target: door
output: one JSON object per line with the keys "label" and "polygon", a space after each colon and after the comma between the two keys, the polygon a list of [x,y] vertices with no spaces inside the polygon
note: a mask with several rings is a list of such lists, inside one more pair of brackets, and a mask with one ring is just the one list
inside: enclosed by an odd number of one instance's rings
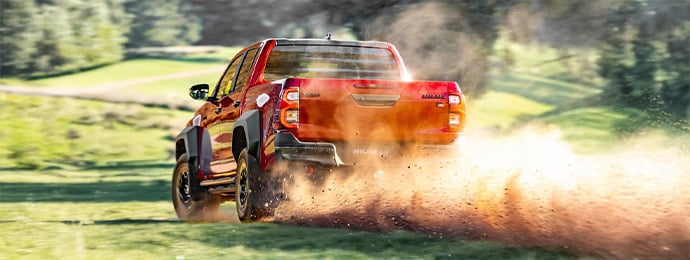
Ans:
{"label": "door", "polygon": [[209,169],[210,174],[209,178],[214,178],[230,176],[234,176],[237,166],[232,152],[233,126],[235,122],[239,117],[241,113],[241,103],[244,97],[244,87],[258,50],[254,49],[242,53],[235,58],[231,63],[214,91],[215,97],[214,110],[208,118],[213,120],[208,122],[207,127],[211,141],[211,147],[212,155]]}

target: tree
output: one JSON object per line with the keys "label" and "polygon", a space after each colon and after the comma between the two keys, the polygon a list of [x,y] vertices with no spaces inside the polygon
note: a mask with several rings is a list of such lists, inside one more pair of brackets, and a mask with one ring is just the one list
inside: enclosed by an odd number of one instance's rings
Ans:
{"label": "tree", "polygon": [[325,28],[348,28],[357,38],[365,40],[380,40],[394,42],[406,59],[406,63],[417,79],[455,80],[459,82],[465,93],[476,96],[485,91],[489,67],[489,56],[493,50],[493,43],[497,39],[499,27],[508,12],[517,0],[462,1],[442,0],[434,1],[412,0],[344,0],[322,1],[293,0],[239,1],[221,1],[189,0],[197,14],[202,16],[204,28],[200,42],[204,44],[243,44],[269,37],[323,37],[319,33]]}
{"label": "tree", "polygon": [[690,3],[682,2],[661,4],[652,1],[626,0],[611,8],[607,16],[607,26],[610,30],[604,38],[600,49],[599,68],[598,73],[608,82],[604,92],[607,101],[631,106],[650,111],[658,115],[662,111],[681,118],[687,118],[690,107],[690,77],[689,33],[690,25],[686,16],[683,22],[669,22],[668,16],[683,18],[685,14],[677,12],[676,9],[690,9]]}
{"label": "tree", "polygon": [[66,9],[55,5],[41,5],[36,19],[37,27],[37,33],[39,33],[41,40],[37,41],[32,47],[41,50],[32,55],[32,74],[48,74],[76,69],[80,66],[81,49],[75,44],[76,40],[74,36],[72,21]]}
{"label": "tree", "polygon": [[127,32],[127,20],[122,18],[123,9],[117,0],[68,0],[22,1],[9,0],[2,3],[3,36],[1,40],[2,76],[37,77],[76,71],[119,61],[123,58],[124,50],[123,45],[126,39],[123,34]]}
{"label": "tree", "polygon": [[165,46],[186,45],[194,43],[199,40],[201,28],[200,21],[196,15],[191,14],[188,10],[189,7],[185,1],[175,0],[149,0],[143,1],[135,0],[131,0],[124,3],[127,12],[131,18],[131,31],[129,32],[126,47],[130,48],[160,46]]}
{"label": "tree", "polygon": [[628,63],[629,57],[631,56],[630,51],[629,44],[618,37],[613,37],[600,48],[600,56],[597,62],[598,68],[597,72],[600,76],[608,81],[603,95],[609,102],[622,102],[626,100],[626,96],[632,92],[632,88],[626,76],[630,66]]}
{"label": "tree", "polygon": [[667,58],[662,61],[662,68],[668,73],[668,78],[663,81],[663,85],[661,91],[662,98],[664,102],[665,109],[678,117],[690,120],[690,47],[690,22],[685,21],[669,34],[666,45]]}
{"label": "tree", "polygon": [[419,3],[405,4],[389,7],[370,19],[363,27],[365,39],[376,39],[394,42],[405,58],[407,64],[416,79],[429,79],[458,81],[462,90],[467,94],[477,97],[486,91],[489,68],[489,57],[493,51],[493,46],[498,36],[499,27],[514,1],[420,1]]}
{"label": "tree", "polygon": [[0,76],[12,75],[26,72],[30,70],[32,60],[32,56],[38,51],[34,47],[35,43],[39,40],[39,36],[37,32],[35,20],[37,15],[37,8],[33,1],[19,0],[4,0],[0,2],[0,33],[3,35],[0,38]]}
{"label": "tree", "polygon": [[634,63],[626,73],[628,85],[630,86],[630,92],[626,94],[628,100],[640,107],[647,108],[656,106],[655,101],[658,95],[658,82],[656,78],[659,63],[658,56],[658,52],[654,44],[653,35],[644,29],[638,27],[638,33],[637,38],[632,41],[632,51],[634,59]]}
{"label": "tree", "polygon": [[127,30],[124,26],[113,23],[111,14],[112,10],[118,9],[110,9],[117,6],[109,6],[105,0],[95,1],[86,0],[73,6],[72,23],[77,45],[84,63],[80,67],[89,67],[112,63],[121,60],[124,54],[124,49],[123,45],[126,40],[125,34]]}

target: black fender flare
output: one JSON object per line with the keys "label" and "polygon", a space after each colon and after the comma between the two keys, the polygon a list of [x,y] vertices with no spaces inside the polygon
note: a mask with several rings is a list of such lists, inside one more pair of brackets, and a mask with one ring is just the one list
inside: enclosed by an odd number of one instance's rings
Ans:
{"label": "black fender flare", "polygon": [[[189,176],[192,199],[195,200],[199,200],[203,198],[201,194],[205,193],[200,184],[199,169],[201,169],[201,173],[210,173],[210,161],[212,156],[210,136],[207,130],[198,126],[188,126],[181,131],[176,138],[176,144],[184,143],[184,151],[187,155],[188,159]],[[180,147],[176,146],[176,155],[183,154],[178,150]]]}
{"label": "black fender flare", "polygon": [[[239,158],[238,157],[244,147],[238,143],[244,141],[247,147],[249,154],[253,155],[256,159],[260,161],[260,156],[259,149],[261,141],[261,114],[259,110],[251,110],[243,113],[233,125],[233,140],[232,151],[235,158]],[[244,133],[244,140],[238,135],[240,129],[242,129]]]}

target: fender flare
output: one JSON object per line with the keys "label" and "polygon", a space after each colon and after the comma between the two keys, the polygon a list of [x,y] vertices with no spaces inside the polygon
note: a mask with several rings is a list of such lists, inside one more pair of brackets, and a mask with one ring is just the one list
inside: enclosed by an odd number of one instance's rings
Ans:
{"label": "fender flare", "polygon": [[[210,162],[212,154],[210,136],[207,130],[198,126],[188,126],[181,131],[176,138],[176,144],[183,143],[188,159],[189,176],[192,199],[195,200],[200,200],[204,191],[200,185],[200,181],[202,174],[210,172]],[[180,147],[176,145],[176,155],[182,154],[178,150]]]}
{"label": "fender flare", "polygon": [[[248,150],[249,154],[253,155],[256,159],[260,161],[260,156],[259,149],[261,141],[261,114],[259,110],[251,110],[243,113],[233,125],[233,140],[232,151],[235,158],[237,159],[243,148],[238,142],[244,141]],[[241,128],[244,132],[245,137],[243,141],[239,139],[241,138],[238,134]]]}

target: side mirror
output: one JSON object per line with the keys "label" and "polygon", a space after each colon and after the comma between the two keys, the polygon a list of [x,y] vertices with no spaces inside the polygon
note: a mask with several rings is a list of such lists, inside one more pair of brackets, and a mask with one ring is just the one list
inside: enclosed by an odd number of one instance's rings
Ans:
{"label": "side mirror", "polygon": [[206,100],[208,95],[209,89],[209,85],[207,84],[195,84],[197,85],[193,85],[190,89],[190,95],[193,99],[198,100]]}

